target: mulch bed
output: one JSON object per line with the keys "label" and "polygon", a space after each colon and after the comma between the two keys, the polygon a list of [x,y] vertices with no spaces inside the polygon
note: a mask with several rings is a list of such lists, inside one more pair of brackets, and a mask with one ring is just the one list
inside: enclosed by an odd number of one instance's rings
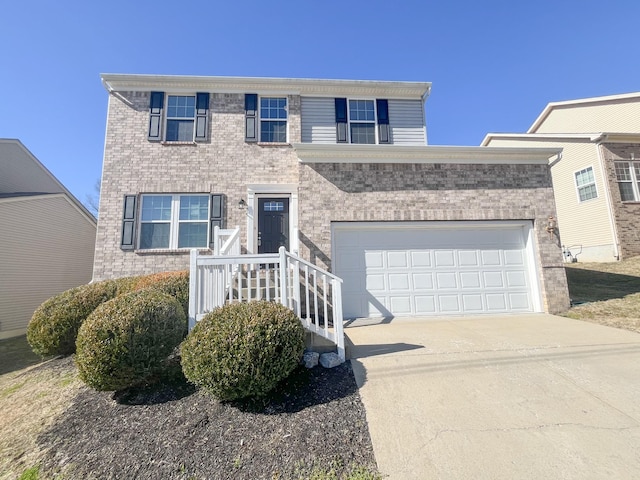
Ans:
{"label": "mulch bed", "polygon": [[[96,392],[84,387],[70,407],[38,440],[39,446],[48,449],[42,467],[43,473],[52,474],[63,468],[77,478],[170,479],[284,479],[307,478],[313,468],[333,469],[339,478],[356,466],[364,466],[375,472],[376,466],[363,407],[349,362],[332,369],[325,369],[319,366],[311,370],[301,367],[266,400],[222,403],[195,389],[183,380],[175,380],[169,384],[116,392]],[[56,361],[71,362],[70,357]]]}

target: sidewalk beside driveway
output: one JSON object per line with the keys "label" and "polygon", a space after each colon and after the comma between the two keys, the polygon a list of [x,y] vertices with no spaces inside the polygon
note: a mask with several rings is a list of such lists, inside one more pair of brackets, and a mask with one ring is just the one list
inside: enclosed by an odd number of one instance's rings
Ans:
{"label": "sidewalk beside driveway", "polygon": [[640,479],[640,334],[551,315],[532,314],[471,317],[395,319],[388,323],[370,324],[360,321],[346,328],[348,351],[366,411],[376,459],[381,472],[391,480],[430,479]]}

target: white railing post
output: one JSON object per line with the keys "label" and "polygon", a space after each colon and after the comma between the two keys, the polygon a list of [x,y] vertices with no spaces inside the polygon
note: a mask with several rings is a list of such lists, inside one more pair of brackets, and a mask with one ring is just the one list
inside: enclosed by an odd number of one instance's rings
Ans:
{"label": "white railing post", "polygon": [[340,358],[344,363],[345,359],[344,330],[343,321],[342,302],[341,287],[341,280],[332,279],[331,283],[332,287],[333,322],[335,334],[335,341],[337,348],[337,352]]}
{"label": "white railing post", "polygon": [[213,253],[215,255],[220,255],[220,227],[216,225],[215,227],[214,225],[213,240],[213,244],[214,248]]}
{"label": "white railing post", "polygon": [[197,310],[198,297],[197,299],[198,280],[197,257],[198,253],[196,249],[192,249],[190,252],[190,264],[189,287],[189,307],[188,330],[190,331],[195,327]]}
{"label": "white railing post", "polygon": [[287,270],[286,248],[282,245],[279,249],[280,264],[279,266],[280,272],[280,276],[281,304],[289,308],[289,304],[288,297],[289,299],[288,286],[288,280],[289,276]]}

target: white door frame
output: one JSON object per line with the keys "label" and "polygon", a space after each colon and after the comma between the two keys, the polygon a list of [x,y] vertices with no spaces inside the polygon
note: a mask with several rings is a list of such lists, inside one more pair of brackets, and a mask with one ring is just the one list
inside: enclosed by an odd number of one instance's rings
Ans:
{"label": "white door frame", "polygon": [[258,198],[272,197],[276,198],[280,197],[289,199],[289,247],[291,252],[297,255],[299,251],[298,226],[298,184],[253,184],[247,186],[247,253],[252,254],[258,252],[257,238],[258,226]]}

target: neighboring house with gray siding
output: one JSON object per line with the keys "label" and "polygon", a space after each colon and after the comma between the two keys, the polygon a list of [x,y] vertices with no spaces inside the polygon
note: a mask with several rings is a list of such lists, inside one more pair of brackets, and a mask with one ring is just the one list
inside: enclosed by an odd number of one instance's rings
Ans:
{"label": "neighboring house with gray siding", "polygon": [[558,226],[566,261],[608,262],[640,255],[640,92],[628,94],[589,98],[548,104],[526,133],[489,133],[481,145],[495,147],[524,147],[563,148],[562,158],[551,163],[551,168],[558,215]]}
{"label": "neighboring house with gray siding", "polygon": [[569,302],[560,246],[547,231],[547,218],[556,214],[548,162],[559,155],[560,149],[450,147],[428,146],[424,107],[432,84],[413,82],[102,74],[102,82],[110,94],[94,270],[94,280],[188,268],[190,249],[210,250],[213,227],[240,227],[244,253],[269,253],[282,246],[343,278],[343,305],[345,317],[466,314],[518,312],[559,312],[568,308]]}
{"label": "neighboring house with gray siding", "polygon": [[35,309],[45,300],[55,294],[90,281],[95,247],[96,220],[85,208],[35,157],[18,139],[0,139],[0,252],[0,339],[24,334],[28,323]]}

